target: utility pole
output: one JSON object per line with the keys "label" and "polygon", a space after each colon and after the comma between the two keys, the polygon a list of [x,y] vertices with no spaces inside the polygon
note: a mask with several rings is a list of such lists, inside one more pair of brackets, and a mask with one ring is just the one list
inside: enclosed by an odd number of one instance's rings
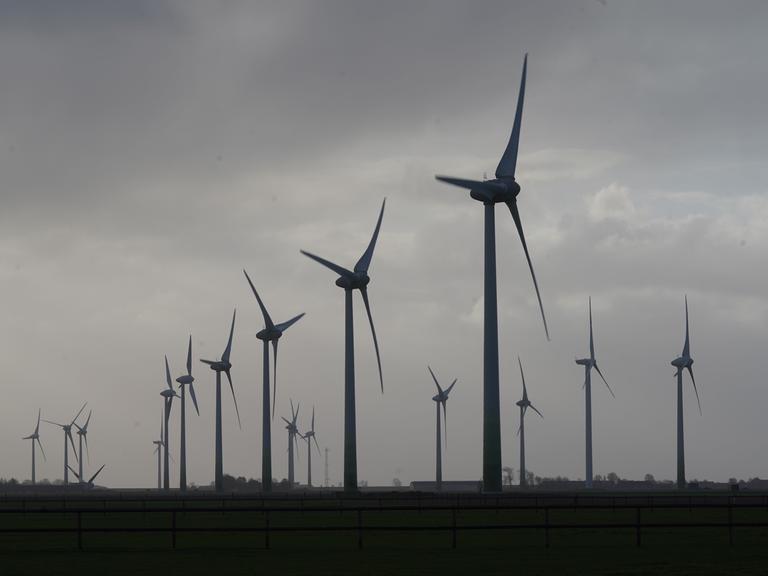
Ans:
{"label": "utility pole", "polygon": [[329,488],[330,484],[329,470],[328,461],[328,457],[329,449],[325,447],[324,453],[325,451],[325,457],[324,480],[324,486]]}

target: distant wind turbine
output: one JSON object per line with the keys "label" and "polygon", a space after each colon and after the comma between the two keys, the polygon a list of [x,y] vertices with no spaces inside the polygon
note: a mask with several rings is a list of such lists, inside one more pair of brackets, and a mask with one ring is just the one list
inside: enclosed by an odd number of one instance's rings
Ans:
{"label": "distant wind turbine", "polygon": [[678,489],[682,489],[686,488],[684,445],[683,397],[683,369],[689,372],[696,396],[700,415],[701,413],[701,405],[692,369],[693,359],[690,354],[689,323],[688,313],[687,294],[685,300],[686,326],[685,341],[682,354],[670,363],[677,368],[675,375],[677,379],[677,485]]}
{"label": "distant wind turbine", "polygon": [[455,378],[447,389],[443,390],[438,381],[432,369],[428,365],[428,369],[439,393],[431,398],[436,404],[436,491],[442,490],[442,458],[441,435],[441,405],[443,411],[445,430],[445,444],[447,449],[447,410],[446,406],[449,395],[457,380]]}
{"label": "distant wind turbine", "polygon": [[291,406],[292,418],[290,421],[283,417],[281,417],[287,424],[286,428],[288,432],[288,480],[289,488],[293,489],[295,476],[294,471],[294,443],[298,450],[298,441],[297,436],[300,435],[297,425],[297,420],[300,406],[297,405],[295,412],[292,400],[290,401]]}
{"label": "distant wind turbine", "polygon": [[186,460],[186,386],[188,386],[195,409],[199,417],[199,410],[193,385],[194,379],[192,375],[192,339],[190,334],[189,340],[186,366],[188,373],[175,379],[181,391],[181,421],[180,444],[180,477],[179,475],[180,490],[184,492],[187,488]]}
{"label": "distant wind turbine", "polygon": [[153,443],[155,445],[155,449],[154,453],[157,454],[157,487],[159,491],[162,487],[161,479],[162,467],[162,463],[161,459],[162,455],[162,449],[164,445],[164,409],[161,413],[161,417],[160,436],[159,440],[154,440]]}
{"label": "distant wind turbine", "polygon": [[43,419],[43,421],[60,427],[64,433],[64,483],[66,486],[69,482],[69,463],[68,448],[71,444],[76,459],[77,459],[77,455],[71,431],[73,425],[84,409],[87,403],[84,403],[83,405],[69,424],[62,424],[52,421]]}
{"label": "distant wind turbine", "polygon": [[586,475],[585,486],[592,489],[593,481],[592,433],[591,381],[591,372],[593,368],[596,370],[605,384],[612,396],[616,397],[608,384],[596,362],[593,334],[591,296],[589,302],[590,353],[589,358],[577,359],[576,364],[585,366],[585,385],[584,383],[586,406]]}
{"label": "distant wind turbine", "polygon": [[83,444],[85,441],[86,453],[89,460],[89,454],[87,438],[88,427],[92,413],[90,410],[86,421],[82,427],[75,423],[74,424],[77,430],[77,434],[79,439],[78,462],[79,471],[78,478],[83,478]]}
{"label": "distant wind turbine", "polygon": [[319,456],[321,454],[320,449],[316,437],[314,428],[315,426],[315,409],[313,405],[311,424],[311,428],[304,435],[300,434],[303,439],[307,441],[308,451],[308,463],[307,486],[312,487],[312,482],[312,443],[313,439]]}
{"label": "distant wind turbine", "polygon": [[525,436],[524,419],[527,409],[530,408],[536,412],[539,416],[543,418],[542,413],[528,400],[527,390],[521,361],[518,355],[518,359],[523,387],[523,398],[515,404],[520,407],[520,423],[518,433],[520,440],[520,487],[525,487],[527,482],[526,477],[525,452]]}
{"label": "distant wind turbine", "polygon": [[483,486],[486,491],[498,492],[502,490],[501,436],[499,386],[499,370],[495,222],[495,204],[500,203],[506,204],[513,218],[529,267],[538,301],[546,336],[549,341],[549,332],[538,285],[525,238],[517,203],[520,187],[515,178],[527,69],[527,57],[526,53],[523,69],[513,128],[507,147],[496,169],[495,179],[479,181],[442,176],[435,176],[438,180],[470,190],[470,197],[483,203],[485,216],[484,283],[484,364],[483,384],[484,412],[483,433]]}
{"label": "distant wind turbine", "polygon": [[70,471],[78,478],[79,483],[85,487],[91,488],[94,486],[94,482],[96,478],[101,472],[104,469],[105,465],[102,465],[97,471],[89,480],[85,481],[82,480],[83,477],[78,474],[75,470],[70,467]]}
{"label": "distant wind turbine", "polygon": [[273,372],[274,390],[272,401],[272,419],[274,416],[276,393],[277,356],[278,346],[278,341],[286,330],[304,316],[304,312],[283,323],[274,324],[267,310],[246,271],[242,270],[257,300],[265,322],[265,328],[257,333],[257,338],[263,341],[263,403],[262,417],[263,431],[262,438],[263,442],[262,449],[262,490],[269,493],[272,489],[271,442],[270,398],[269,351],[269,343],[272,343],[274,358]]}
{"label": "distant wind turbine", "polygon": [[216,400],[215,417],[215,489],[218,493],[223,490],[223,452],[222,429],[221,384],[221,373],[224,372],[227,377],[232,394],[239,427],[241,426],[238,408],[235,395],[230,372],[232,365],[230,361],[230,357],[236,314],[236,309],[233,314],[230,332],[228,342],[220,360],[214,361],[201,359],[202,362],[208,365],[212,370],[216,372],[216,383],[215,396]]}
{"label": "distant wind turbine", "polygon": [[357,482],[356,417],[355,392],[353,313],[352,293],[355,289],[360,290],[371,328],[378,367],[381,390],[383,394],[383,379],[379,349],[371,312],[367,289],[370,279],[368,272],[382,221],[386,199],[382,205],[374,233],[366,250],[355,265],[354,272],[301,249],[301,253],[340,275],[335,284],[345,290],[345,386],[344,409],[344,491],[349,492],[357,492]]}
{"label": "distant wind turbine", "polygon": [[169,451],[170,447],[169,432],[169,422],[173,399],[175,397],[179,397],[173,388],[167,356],[165,356],[165,363],[166,383],[167,387],[160,392],[164,402],[165,431],[164,446],[164,464],[163,487],[166,490],[170,489],[170,480]]}
{"label": "distant wind turbine", "polygon": [[41,418],[41,412],[39,408],[37,423],[35,430],[32,434],[22,438],[25,439],[32,439],[32,464],[31,481],[33,485],[36,484],[36,467],[35,444],[37,443],[39,446],[44,459],[45,460],[45,455],[39,436],[39,430]]}

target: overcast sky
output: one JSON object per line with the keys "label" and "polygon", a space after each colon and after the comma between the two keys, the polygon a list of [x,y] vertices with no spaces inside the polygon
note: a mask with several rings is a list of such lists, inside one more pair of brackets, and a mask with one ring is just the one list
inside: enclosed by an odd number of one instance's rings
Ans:
{"label": "overcast sky", "polygon": [[[479,479],[482,474],[482,208],[463,191],[434,181],[435,173],[475,178],[493,174],[511,130],[523,55],[530,56],[518,170],[519,204],[553,337],[547,343],[520,243],[507,209],[496,211],[504,466],[518,466],[516,402],[522,393],[516,355],[522,358],[531,399],[546,418],[528,413],[527,465],[536,475],[584,477],[584,370],[573,362],[588,352],[587,298],[593,298],[597,359],[617,398],[601,384],[593,385],[594,472],[633,478],[675,476],[675,382],[671,362],[683,349],[685,293],[691,312],[691,343],[703,412],[700,417],[689,381],[685,385],[686,449],[688,478],[767,477],[765,351],[768,344],[768,211],[766,26],[768,6],[760,2],[627,2],[594,0],[510,2],[331,2],[55,1],[4,0],[0,2],[0,427],[0,477],[29,478],[31,434],[37,415],[63,422],[87,400],[92,411],[89,469],[107,464],[99,481],[113,487],[153,486],[165,353],[175,377],[182,373],[188,335],[192,332],[200,416],[188,417],[189,481],[204,485],[213,480],[214,374],[196,360],[222,354],[234,306],[238,311],[231,362],[243,427],[238,429],[230,394],[224,394],[224,469],[229,474],[261,477],[261,315],[241,271],[246,266],[276,322],[307,312],[280,342],[277,415],[289,415],[289,397],[302,404],[298,427],[305,430],[314,404],[319,445],[328,447],[331,482],[342,481],[343,295],[332,273],[298,254],[301,247],[351,267],[366,247],[383,197],[388,201],[371,273],[370,295],[381,348],[386,393],[380,394],[372,343],[359,296],[355,297],[359,478],[375,485],[434,477],[434,390],[426,364],[446,383],[459,378],[449,403],[445,479]],[[44,423],[40,431],[48,461],[38,461],[38,478],[62,477],[62,431]],[[277,419],[273,431],[273,475],[287,476],[287,435]],[[178,458],[178,411],[174,412],[171,442]],[[314,457],[314,480],[323,479],[323,459]],[[302,448],[298,478],[306,481],[306,453]]]}

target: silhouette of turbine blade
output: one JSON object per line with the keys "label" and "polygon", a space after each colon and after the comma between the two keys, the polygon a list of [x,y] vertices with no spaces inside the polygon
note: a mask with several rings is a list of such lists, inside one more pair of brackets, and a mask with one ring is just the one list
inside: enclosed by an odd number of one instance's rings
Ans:
{"label": "silhouette of turbine blade", "polygon": [[69,465],[67,463],[67,468],[73,473],[78,480],[79,481],[80,481],[80,477],[78,473]]}
{"label": "silhouette of turbine blade", "polygon": [[447,450],[447,398],[440,402],[442,405],[443,410],[444,430],[444,443]]}
{"label": "silhouette of turbine blade", "polygon": [[688,358],[690,354],[689,329],[688,306],[687,301],[687,294],[685,297],[686,325],[686,333],[684,347],[682,356]]}
{"label": "silhouette of turbine blade", "polygon": [[315,412],[315,407],[313,406],[312,416],[311,423],[311,430],[314,435]]}
{"label": "silhouette of turbine blade", "polygon": [[283,332],[303,317],[306,313],[301,313],[287,321],[276,325],[275,327],[282,332]]}
{"label": "silhouette of turbine blade", "polygon": [[42,419],[43,422],[49,423],[63,428],[66,425],[45,419]]}
{"label": "silhouette of turbine blade", "polygon": [[73,438],[70,431],[66,432],[66,435],[69,440],[73,450],[74,456],[76,461],[80,461],[79,460],[73,439]]}
{"label": "silhouette of turbine blade", "polygon": [[277,362],[278,344],[278,340],[272,340],[273,354],[273,402],[272,419],[274,419],[276,402],[276,387],[277,377],[276,379],[277,371]]}
{"label": "silhouette of turbine blade", "polygon": [[291,426],[291,422],[284,417],[281,416],[281,420],[282,418],[286,424],[290,426]]}
{"label": "silhouette of turbine blade", "polygon": [[521,378],[523,386],[523,399],[527,401],[527,393],[526,384],[525,382],[523,370],[520,357],[518,355],[518,361],[521,374]]}
{"label": "silhouette of turbine blade", "polygon": [[191,333],[189,337],[188,352],[186,365],[187,369],[187,373],[191,376],[192,368],[192,340]]}
{"label": "silhouette of turbine blade", "polygon": [[231,326],[228,342],[224,352],[221,358],[222,362],[228,363],[231,351],[236,314],[236,308],[233,312],[233,316]]}
{"label": "silhouette of turbine blade", "polygon": [[457,381],[457,379],[454,379],[454,380],[448,388],[446,389],[445,393],[446,399],[450,393],[452,389],[455,385]]}
{"label": "silhouette of turbine blade", "polygon": [[167,355],[165,357],[165,366],[166,376],[167,386],[169,390],[173,391],[172,380],[171,382],[171,377]]}
{"label": "silhouette of turbine blade", "polygon": [[521,121],[523,109],[527,71],[527,52],[524,58],[524,62],[514,122],[512,132],[506,149],[495,172],[497,178],[511,177],[514,178],[515,174],[516,164],[521,126]]}
{"label": "silhouette of turbine blade", "polygon": [[194,391],[194,387],[193,383],[190,383],[189,386],[190,393],[196,412],[199,417],[199,411],[198,404],[196,398],[195,392]]}
{"label": "silhouette of turbine blade", "polygon": [[239,428],[241,428],[241,423],[238,406],[235,394],[231,377],[229,370],[226,370],[225,373],[227,377],[233,398],[234,406],[235,406],[238,423]]}
{"label": "silhouette of turbine blade", "polygon": [[383,202],[374,232],[367,248],[354,267],[354,272],[367,272],[370,265],[373,254],[379,233],[385,208],[386,197]]}
{"label": "silhouette of turbine blade", "polygon": [[377,360],[378,368],[380,379],[381,392],[383,393],[383,377],[380,356],[378,343],[375,329],[372,317],[369,300],[367,292],[367,287],[362,287],[360,290],[364,303],[372,332],[373,339]]}
{"label": "silhouette of turbine blade", "polygon": [[608,384],[601,371],[597,364],[594,364],[594,367],[607,387],[609,391],[615,399],[615,395],[609,384]]}
{"label": "silhouette of turbine blade", "polygon": [[701,407],[700,400],[697,388],[693,374],[692,367],[688,365],[687,369],[691,377],[694,389],[697,399],[698,406],[700,414],[701,416]]}
{"label": "silhouette of turbine blade", "polygon": [[257,291],[245,269],[243,269],[246,278],[256,298],[262,313],[266,326],[266,327],[270,329],[274,327],[274,324],[270,316]]}
{"label": "silhouette of turbine blade", "polygon": [[41,417],[41,409],[39,409],[37,422],[34,434],[36,435],[39,433],[39,429]]}
{"label": "silhouette of turbine blade", "polygon": [[87,401],[86,404],[85,402],[72,420],[72,424],[74,424],[74,423],[80,415],[86,406],[87,405]]}
{"label": "silhouette of turbine blade", "polygon": [[428,364],[428,369],[431,375],[441,397],[442,397],[443,393],[443,391],[438,382],[430,366]]}
{"label": "silhouette of turbine blade", "polygon": [[536,277],[528,249],[517,205],[515,200],[506,203],[510,211],[515,223],[524,251],[529,267],[534,285],[547,339],[550,340],[549,332],[538,285]]}
{"label": "silhouette of turbine blade", "polygon": [[44,459],[45,460],[47,460],[45,454],[42,444],[38,436],[33,442],[36,440],[39,446]]}
{"label": "silhouette of turbine blade", "polygon": [[209,365],[213,365],[217,363],[214,361],[204,359],[200,359],[201,362],[206,364]]}
{"label": "silhouette of turbine blade", "polygon": [[594,341],[593,336],[592,307],[591,304],[591,297],[589,297],[589,316],[590,338],[590,357],[593,362],[595,359]]}
{"label": "silhouette of turbine blade", "polygon": [[335,272],[341,276],[348,277],[352,277],[354,273],[330,261],[325,259],[303,250],[300,250],[300,253],[330,269]]}
{"label": "silhouette of turbine blade", "polygon": [[89,479],[88,484],[92,484],[97,476],[99,475],[104,468],[105,467],[105,463],[104,465],[102,465],[94,475]]}
{"label": "silhouette of turbine blade", "polygon": [[321,450],[320,449],[319,444],[315,435],[313,433],[312,439],[314,440],[318,454],[319,455],[321,454]]}
{"label": "silhouette of turbine blade", "polygon": [[86,450],[87,462],[90,463],[89,452],[89,450],[87,438],[87,434],[83,434],[83,439],[85,443]]}
{"label": "silhouette of turbine blade", "polygon": [[459,187],[473,191],[482,196],[488,201],[492,201],[496,195],[505,191],[505,188],[489,181],[480,181],[437,175],[434,177],[440,181]]}
{"label": "silhouette of turbine blade", "polygon": [[543,418],[543,415],[534,405],[530,404],[529,407],[533,410],[542,418]]}

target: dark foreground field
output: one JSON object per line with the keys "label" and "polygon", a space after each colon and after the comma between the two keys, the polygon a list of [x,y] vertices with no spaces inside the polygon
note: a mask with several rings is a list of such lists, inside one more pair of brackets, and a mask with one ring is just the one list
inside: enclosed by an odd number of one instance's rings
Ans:
{"label": "dark foreground field", "polygon": [[0,501],[0,571],[2,575],[97,573],[110,574],[287,574],[768,574],[768,498],[764,495],[697,494],[693,495],[506,495],[502,497],[421,497],[399,494],[342,498],[332,495],[280,496],[268,499],[236,497],[215,498],[97,493],[62,497],[13,497]]}

